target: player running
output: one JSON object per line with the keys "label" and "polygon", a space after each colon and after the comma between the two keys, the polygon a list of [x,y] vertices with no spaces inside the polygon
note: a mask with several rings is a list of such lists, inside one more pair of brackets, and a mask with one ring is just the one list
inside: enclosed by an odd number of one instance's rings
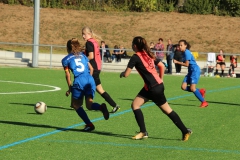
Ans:
{"label": "player running", "polygon": [[[66,91],[66,96],[69,96],[71,92],[72,94],[72,105],[81,119],[85,122],[86,125],[83,131],[87,131],[87,132],[91,131],[95,129],[95,127],[88,117],[82,106],[83,104],[83,99],[85,96],[85,100],[86,106],[89,110],[101,110],[106,121],[107,120],[109,119],[109,113],[105,104],[106,103],[102,103],[101,105],[97,103],[93,103],[93,99],[95,94],[96,88],[96,86],[93,77],[90,75],[93,73],[93,69],[88,59],[81,51],[81,47],[79,42],[78,39],[74,38],[71,42],[72,47],[72,51],[66,56],[62,59],[62,65],[65,71],[65,75],[68,87],[69,88],[67,92]],[[74,80],[72,86],[71,83],[70,69],[74,76]]]}
{"label": "player running", "polygon": [[120,106],[116,104],[114,100],[111,97],[103,88],[101,84],[100,76],[101,68],[101,63],[102,65],[100,50],[99,46],[97,42],[96,37],[97,37],[89,27],[84,27],[82,30],[82,36],[85,41],[86,39],[85,53],[89,60],[89,61],[93,67],[94,70],[92,75],[94,79],[96,86],[97,92],[113,107],[111,113],[113,113],[117,112],[120,108]]}
{"label": "player running", "polygon": [[189,49],[190,49],[191,46],[190,45],[186,40],[180,40],[179,43],[180,49],[183,53],[183,62],[178,61],[174,59],[173,61],[175,64],[179,64],[183,66],[188,67],[188,73],[185,77],[182,83],[182,87],[181,85],[182,90],[190,92],[193,92],[196,97],[201,101],[201,103],[200,107],[203,108],[207,107],[208,105],[208,103],[204,100],[206,90],[204,89],[200,89],[196,88],[196,84],[198,83],[200,76],[201,72],[200,68],[197,64],[192,54]]}
{"label": "player running", "polygon": [[[173,122],[182,132],[182,141],[188,141],[189,137],[192,132],[190,129],[187,129],[176,112],[173,111],[169,105],[164,94],[164,87],[162,79],[164,72],[164,65],[160,61],[156,59],[154,55],[150,50],[145,39],[139,36],[133,39],[132,44],[132,49],[137,53],[133,55],[130,60],[125,71],[120,74],[120,78],[124,77],[128,77],[134,66],[143,79],[145,84],[133,101],[131,106],[136,119],[137,123],[140,128],[140,132],[131,139],[140,139],[148,137],[148,133],[145,126],[144,117],[140,107],[149,100],[152,100]],[[160,71],[158,75],[155,65],[157,65]]]}

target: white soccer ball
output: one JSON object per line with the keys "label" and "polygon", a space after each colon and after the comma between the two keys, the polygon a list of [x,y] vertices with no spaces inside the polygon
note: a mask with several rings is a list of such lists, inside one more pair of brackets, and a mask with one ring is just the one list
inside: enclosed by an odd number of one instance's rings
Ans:
{"label": "white soccer ball", "polygon": [[236,74],[232,74],[232,77],[235,78],[236,78]]}
{"label": "white soccer ball", "polygon": [[41,102],[37,102],[34,107],[34,109],[36,113],[41,114],[45,113],[47,109],[47,105],[43,102],[39,101]]}

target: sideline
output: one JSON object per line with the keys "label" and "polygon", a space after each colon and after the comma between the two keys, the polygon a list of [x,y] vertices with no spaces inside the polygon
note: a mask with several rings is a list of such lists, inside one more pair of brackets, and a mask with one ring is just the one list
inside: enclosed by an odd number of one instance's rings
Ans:
{"label": "sideline", "polygon": [[47,85],[41,84],[30,83],[22,82],[8,81],[6,81],[0,80],[0,82],[12,83],[25,84],[30,85],[43,86],[53,88],[55,89],[49,90],[34,91],[20,92],[11,92],[1,93],[0,91],[0,95],[3,94],[24,94],[33,93],[37,93],[50,92],[57,91],[61,90],[61,88],[54,86]]}
{"label": "sideline", "polygon": [[[61,132],[61,131],[65,131],[76,127],[85,125],[85,123],[83,122],[65,128],[56,130],[42,134],[32,137],[22,140],[18,141],[8,144],[1,146],[0,145],[0,150],[1,150],[12,147],[16,145],[17,145],[34,140],[44,137]],[[235,86],[223,88],[218,89],[214,90],[207,91],[207,93],[212,93],[224,91],[229,90],[238,89],[240,88],[240,84],[239,86]],[[194,96],[194,95],[192,92],[191,94],[181,95],[183,96],[178,96],[166,99],[168,100],[166,101],[170,101],[187,97]],[[112,117],[113,117],[121,115],[133,111],[130,109],[120,112],[118,112],[112,115],[109,116]],[[144,105],[140,108],[144,108],[155,105],[154,103],[150,103],[148,104]],[[91,121],[94,122],[99,121],[105,119],[102,117],[94,119]],[[229,153],[238,153],[239,155],[239,151],[226,151]],[[169,148],[167,147],[161,146],[163,147],[161,148]],[[176,149],[176,147],[172,147],[172,149]],[[191,148],[189,148],[192,150],[195,150]],[[203,149],[198,149],[201,150],[205,150]]]}

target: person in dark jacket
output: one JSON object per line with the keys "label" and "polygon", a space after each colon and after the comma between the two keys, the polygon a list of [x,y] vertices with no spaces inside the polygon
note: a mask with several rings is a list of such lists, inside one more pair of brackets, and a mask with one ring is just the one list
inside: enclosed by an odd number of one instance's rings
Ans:
{"label": "person in dark jacket", "polygon": [[[180,47],[181,46],[177,45],[175,51],[174,50],[174,55],[173,59],[177,60],[178,61],[182,62],[182,52],[180,51]],[[180,75],[181,71],[181,67],[183,67],[179,64],[177,64],[175,63],[176,74],[179,75]]]}

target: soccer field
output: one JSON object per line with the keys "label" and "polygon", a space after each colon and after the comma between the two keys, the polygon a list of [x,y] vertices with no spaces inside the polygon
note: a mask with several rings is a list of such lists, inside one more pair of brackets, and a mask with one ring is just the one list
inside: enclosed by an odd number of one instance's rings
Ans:
{"label": "soccer field", "polygon": [[[240,84],[238,78],[217,78],[201,77],[198,86],[200,88],[207,88],[206,99],[209,103],[208,108],[199,108],[200,103],[192,92],[184,92],[180,88],[183,76],[166,75],[164,78],[165,94],[171,107],[177,112],[187,127],[192,129],[193,133],[187,142],[180,141],[182,134],[168,117],[161,112],[151,101],[142,106],[142,110],[144,115],[149,138],[144,140],[132,140],[131,137],[139,130],[130,106],[133,99],[143,86],[143,82],[141,78],[138,74],[132,74],[127,78],[119,79],[119,73],[115,73],[101,72],[101,79],[103,87],[121,107],[120,111],[114,114],[106,121],[102,116],[101,112],[91,111],[86,111],[96,128],[93,132],[88,133],[82,132],[84,124],[75,111],[69,107],[71,98],[64,95],[67,88],[64,71],[55,69],[25,68],[0,67],[0,160],[33,160],[53,160],[97,159],[112,160],[119,159],[123,160],[128,159],[144,159],[148,160],[157,159],[165,160],[202,159],[208,160],[213,159],[222,160],[229,159],[234,160],[240,159],[240,139],[239,135],[240,131],[239,125],[240,119],[240,103],[239,99],[240,91]],[[41,115],[35,113],[34,106],[37,101],[42,101],[46,103],[48,107],[47,112]],[[97,92],[94,101],[100,103],[104,103],[103,99]],[[107,103],[109,111],[112,108]]]}

